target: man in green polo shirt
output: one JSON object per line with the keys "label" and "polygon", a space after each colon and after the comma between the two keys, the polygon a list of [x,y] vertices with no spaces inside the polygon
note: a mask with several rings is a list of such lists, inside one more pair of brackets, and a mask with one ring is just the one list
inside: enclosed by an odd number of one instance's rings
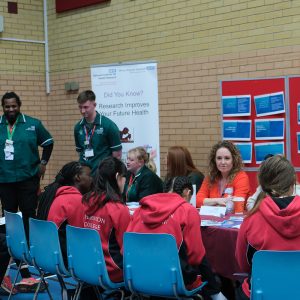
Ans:
{"label": "man in green polo shirt", "polygon": [[120,139],[120,132],[116,124],[108,118],[99,114],[96,110],[96,97],[93,91],[87,90],[80,93],[77,99],[80,112],[83,117],[74,127],[74,133],[76,149],[80,156],[79,161],[88,161],[92,168],[92,174],[94,175],[99,164],[105,157],[112,156],[121,159],[122,153],[122,145]]}
{"label": "man in green polo shirt", "polygon": [[[2,106],[4,115],[0,117],[0,193],[2,209],[11,212],[22,211],[23,219],[26,234],[28,235],[28,227],[29,217],[36,217],[37,200],[40,178],[44,176],[47,163],[50,158],[53,147],[53,138],[39,120],[20,113],[21,102],[19,96],[13,92],[7,92],[2,98]],[[43,148],[42,157],[39,156],[39,146]]]}

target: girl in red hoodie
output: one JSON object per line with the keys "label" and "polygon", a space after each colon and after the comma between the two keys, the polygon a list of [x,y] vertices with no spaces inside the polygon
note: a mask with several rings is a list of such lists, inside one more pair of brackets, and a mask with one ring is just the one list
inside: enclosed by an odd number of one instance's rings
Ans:
{"label": "girl in red hoodie", "polygon": [[44,191],[39,197],[39,201],[37,215],[37,219],[52,221],[57,225],[59,232],[60,243],[65,264],[67,264],[66,237],[66,225],[68,224],[74,226],[82,227],[83,212],[82,211],[82,195],[90,190],[92,181],[91,175],[91,168],[86,164],[75,161],[65,164],[56,176],[55,181],[47,186]]}
{"label": "girl in red hoodie", "polygon": [[226,299],[220,291],[220,286],[216,281],[207,260],[205,256],[205,249],[202,241],[200,225],[201,223],[200,216],[196,208],[189,203],[193,192],[192,184],[189,178],[184,176],[167,179],[164,189],[166,193],[160,193],[147,196],[141,199],[140,203],[141,207],[136,210],[127,231],[129,232],[152,233],[166,233],[171,234],[175,237],[178,249],[183,277],[185,284],[188,289],[192,289],[200,285],[204,281],[208,281],[202,292],[205,300],[222,300]]}
{"label": "girl in red hoodie", "polygon": [[239,264],[242,271],[249,273],[249,276],[238,290],[238,299],[249,299],[251,291],[250,283],[252,260],[254,253],[259,250],[300,250],[300,196],[293,196],[294,188],[296,181],[296,174],[294,168],[286,158],[280,155],[276,155],[265,160],[261,165],[258,176],[258,180],[262,190],[267,196],[260,201],[258,201],[243,222],[239,231],[236,248],[236,256]]}
{"label": "girl in red hoodie", "polygon": [[101,162],[97,169],[92,190],[83,197],[84,211],[83,227],[97,230],[101,238],[102,246],[109,276],[112,281],[119,282],[123,280],[123,258],[120,251],[123,245],[123,235],[130,221],[130,214],[128,209],[122,200],[122,194],[125,182],[125,177],[127,172],[126,167],[123,162],[113,157],[108,157]]}

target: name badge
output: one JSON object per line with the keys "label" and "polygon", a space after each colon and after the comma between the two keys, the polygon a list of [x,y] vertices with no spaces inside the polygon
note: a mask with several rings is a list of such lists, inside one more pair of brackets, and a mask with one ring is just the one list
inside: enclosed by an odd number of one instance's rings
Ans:
{"label": "name badge", "polygon": [[14,153],[9,152],[5,151],[4,152],[5,156],[5,160],[14,160]]}
{"label": "name badge", "polygon": [[[10,154],[12,154],[12,158],[13,156],[14,150],[13,141],[11,140],[6,139],[5,144],[4,150],[5,154],[5,159],[8,160],[14,160],[12,159]],[[9,158],[6,158],[7,157]]]}
{"label": "name badge", "polygon": [[86,149],[84,153],[85,157],[85,158],[89,158],[94,156],[94,154],[93,149]]}

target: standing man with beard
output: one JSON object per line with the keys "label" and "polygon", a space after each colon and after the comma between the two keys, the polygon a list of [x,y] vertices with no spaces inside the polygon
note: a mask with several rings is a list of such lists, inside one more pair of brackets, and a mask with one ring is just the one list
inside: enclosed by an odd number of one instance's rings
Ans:
{"label": "standing man with beard", "polygon": [[[4,115],[0,117],[0,194],[2,207],[2,211],[16,212],[19,210],[22,212],[25,229],[27,236],[29,231],[29,217],[36,217],[37,199],[37,195],[41,178],[43,178],[46,170],[46,166],[50,158],[53,147],[53,138],[39,120],[20,113],[21,101],[18,95],[13,92],[6,92],[2,98],[2,106]],[[40,158],[38,146],[43,148],[41,160]]]}

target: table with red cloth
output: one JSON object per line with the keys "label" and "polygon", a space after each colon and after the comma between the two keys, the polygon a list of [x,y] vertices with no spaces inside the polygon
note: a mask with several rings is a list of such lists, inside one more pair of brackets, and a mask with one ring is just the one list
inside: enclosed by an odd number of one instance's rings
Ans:
{"label": "table with red cloth", "polygon": [[[243,278],[242,273],[238,265],[235,255],[236,243],[239,229],[233,228],[227,228],[219,226],[202,226],[201,229],[203,243],[206,250],[206,255],[209,262],[214,272],[220,276],[222,280],[222,284],[227,286],[224,288],[227,290],[226,295],[231,294],[230,299],[234,299],[234,281],[241,281]],[[201,220],[209,220],[221,222],[229,218],[231,216],[226,216],[225,218],[221,218],[209,216],[201,216]]]}

